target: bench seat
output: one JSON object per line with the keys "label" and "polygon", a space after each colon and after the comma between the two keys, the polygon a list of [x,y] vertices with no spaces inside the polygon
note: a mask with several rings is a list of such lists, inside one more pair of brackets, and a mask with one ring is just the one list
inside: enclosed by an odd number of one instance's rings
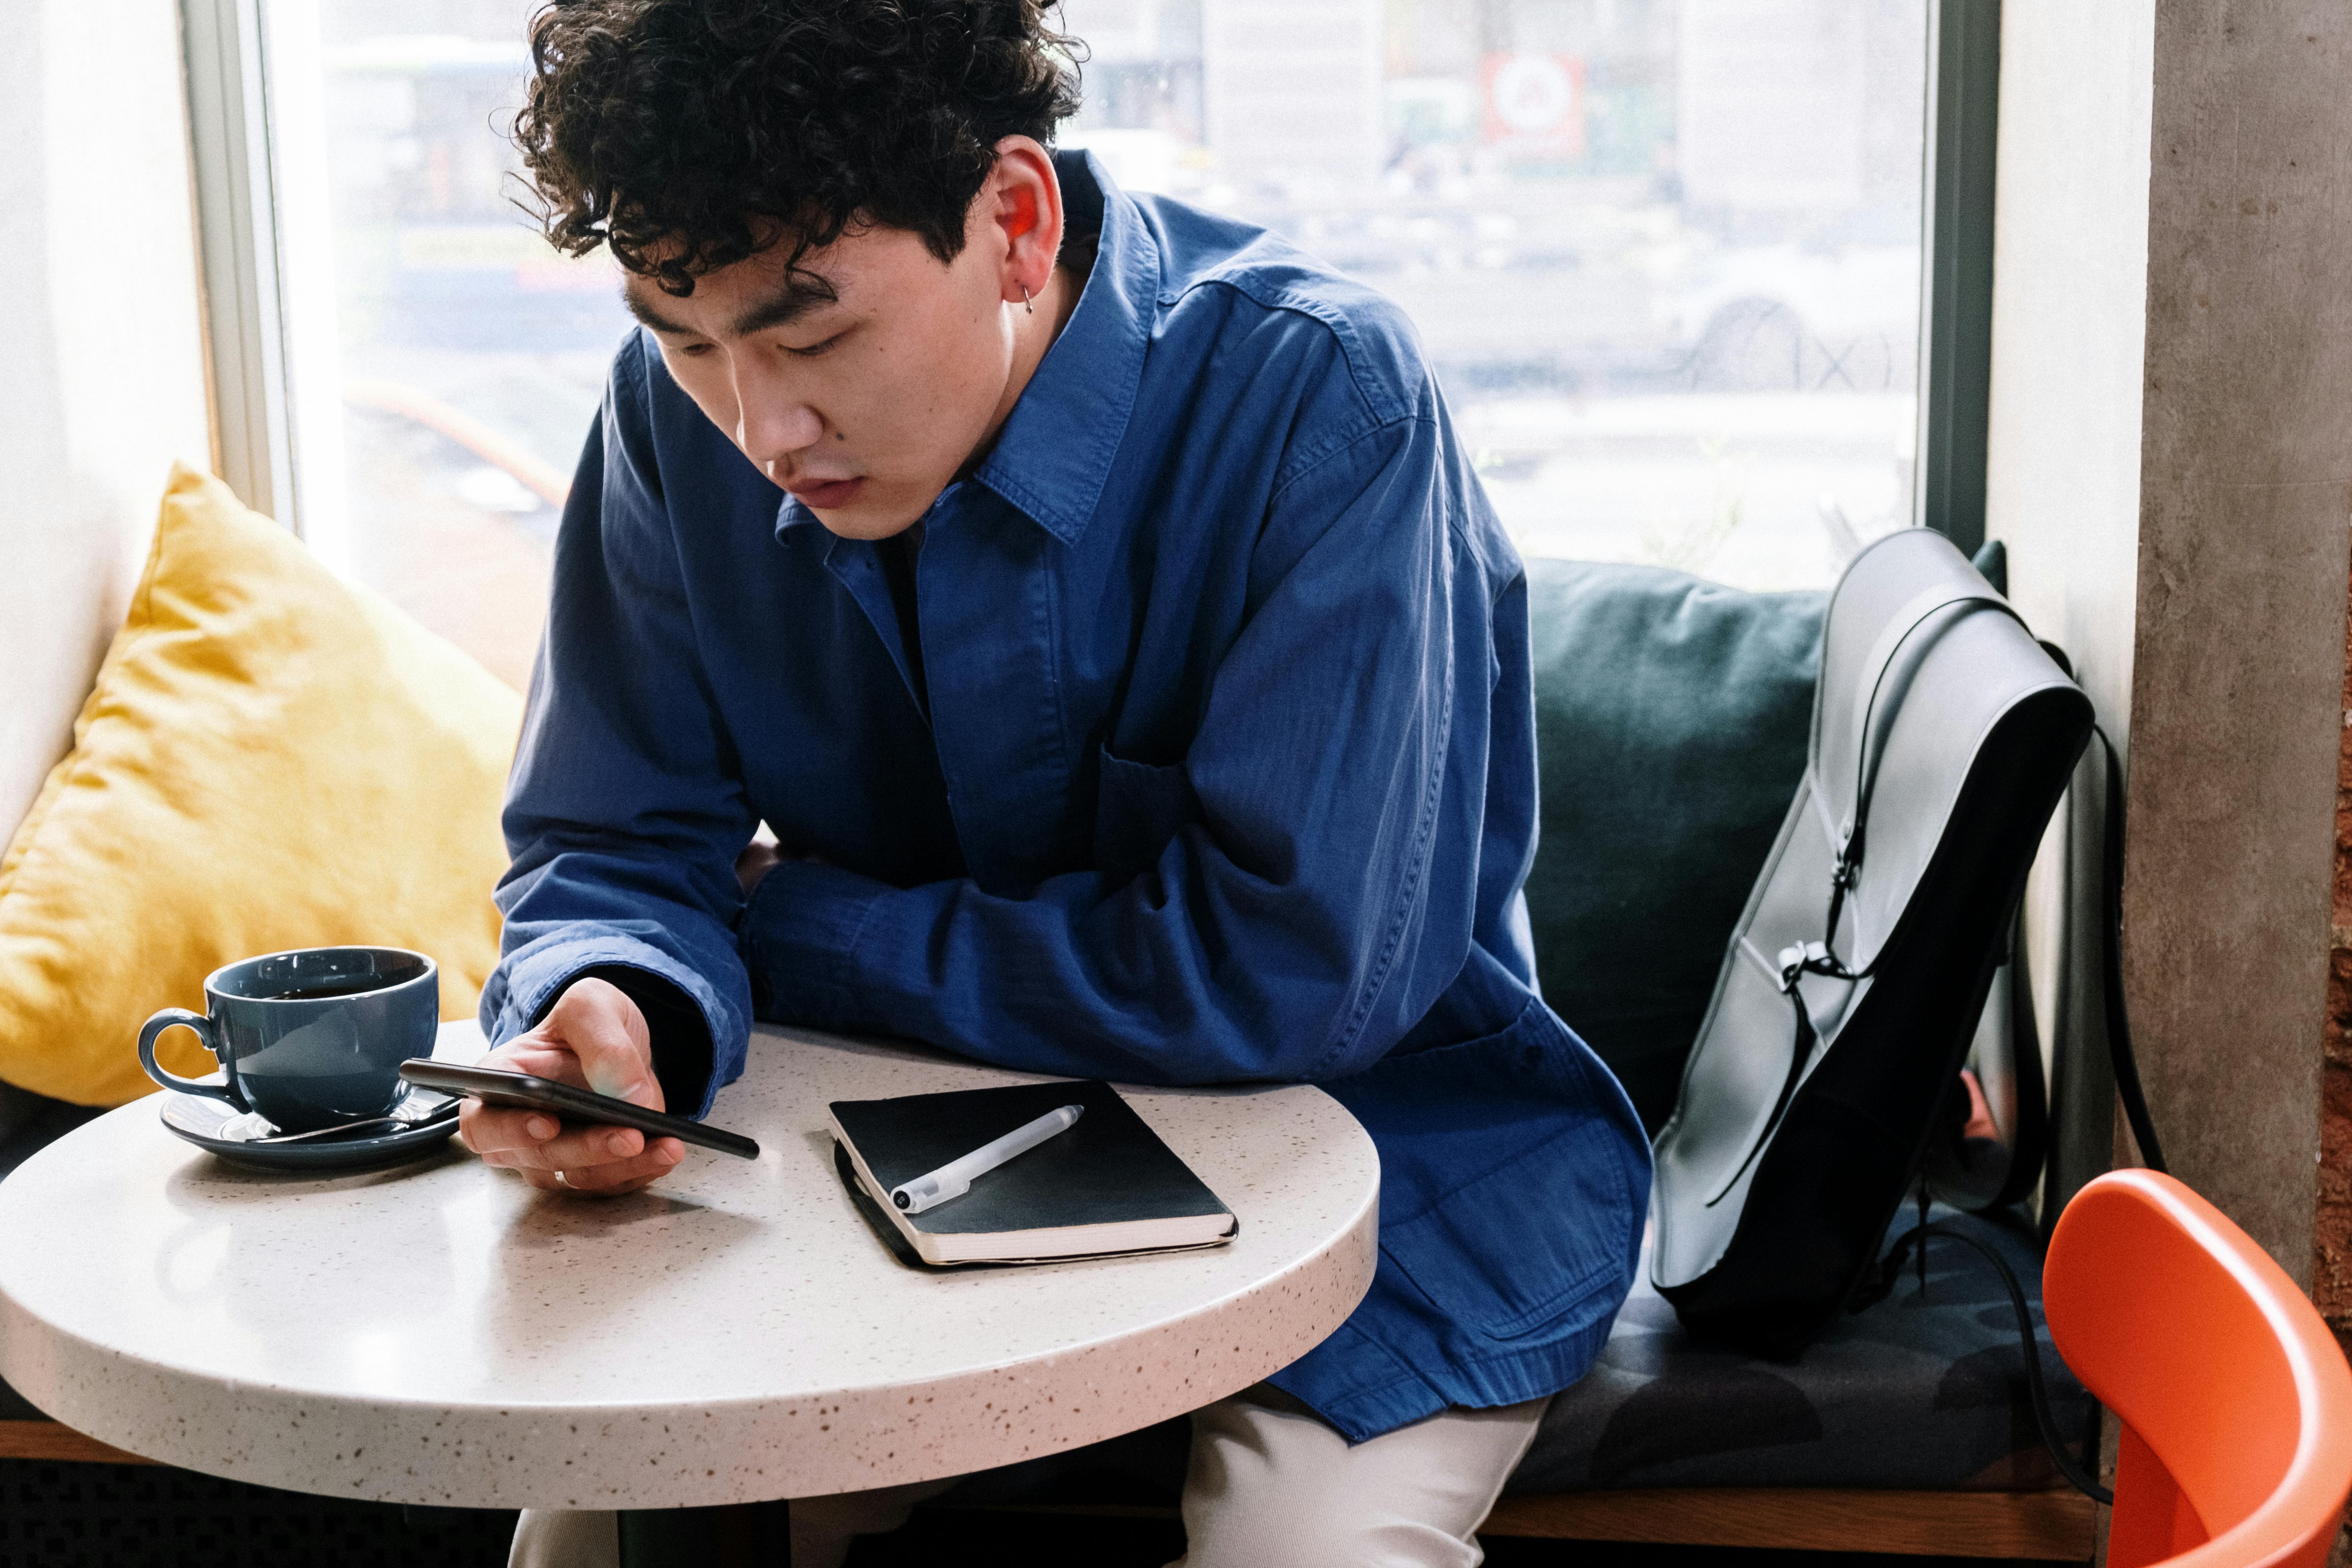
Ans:
{"label": "bench seat", "polygon": [[[1512,1493],[1655,1487],[1814,1487],[2033,1491],[2059,1485],[2026,1396],[2022,1361],[2009,1296],[1990,1266],[1965,1246],[1930,1242],[1925,1296],[1913,1269],[1885,1300],[1841,1321],[1793,1361],[1775,1363],[1692,1340],[1643,1278],[1626,1304],[1592,1373],[1552,1403],[1536,1444],[1508,1486]],[[2084,1431],[2089,1401],[2051,1346],[2039,1313],[2040,1246],[2021,1217],[1963,1215],[1938,1207],[1933,1217],[1968,1228],[1995,1245],[2018,1274],[2034,1310],[2042,1369],[2062,1436]],[[1916,1220],[1907,1209],[1890,1230],[1889,1240]]]}
{"label": "bench seat", "polygon": [[[1762,1545],[1858,1545],[1951,1555],[2059,1556],[2089,1541],[2090,1504],[2063,1485],[2042,1447],[2027,1394],[2011,1307],[1997,1275],[1973,1250],[1931,1242],[1924,1299],[1915,1272],[1868,1310],[1846,1317],[1792,1361],[1769,1361],[1690,1339],[1645,1280],[1628,1301],[1591,1375],[1553,1401],[1534,1446],[1508,1484],[1487,1533]],[[1046,1457],[971,1477],[929,1506],[1070,1510],[1173,1509],[1182,1484],[1190,1430],[1179,1418],[1079,1452]],[[1938,1207],[1932,1217],[1968,1228],[1995,1245],[2017,1273],[2033,1308],[2042,1369],[2062,1435],[2084,1431],[2090,1403],[2052,1348],[2039,1312],[2040,1247],[2021,1215],[1964,1215]],[[1885,1499],[1887,1528],[1863,1529],[1874,1498]],[[1949,1531],[1975,1525],[1982,1538],[1955,1541]],[[1889,1231],[1889,1240],[1916,1218],[1907,1211]],[[1692,1510],[1723,1514],[1710,1526]]]}

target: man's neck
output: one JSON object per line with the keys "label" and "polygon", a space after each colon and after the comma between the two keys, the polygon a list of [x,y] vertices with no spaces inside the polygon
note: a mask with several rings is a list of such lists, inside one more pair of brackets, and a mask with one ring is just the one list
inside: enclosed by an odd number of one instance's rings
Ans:
{"label": "man's neck", "polygon": [[983,462],[1024,390],[1074,311],[1084,289],[1087,274],[1058,264],[1050,274],[1045,290],[1029,301],[1030,308],[1015,313],[1013,356],[1003,395],[985,433],[959,470],[958,478],[966,477]]}

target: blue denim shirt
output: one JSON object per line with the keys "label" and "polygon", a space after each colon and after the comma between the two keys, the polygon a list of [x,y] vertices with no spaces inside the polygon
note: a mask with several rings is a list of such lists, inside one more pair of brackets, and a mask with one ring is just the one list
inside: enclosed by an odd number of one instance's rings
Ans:
{"label": "blue denim shirt", "polygon": [[[504,821],[515,863],[499,889],[506,953],[481,1005],[494,1040],[526,1029],[585,970],[635,972],[676,987],[707,1027],[711,1068],[695,1111],[741,1070],[751,1018],[897,1034],[1017,1069],[1162,1084],[1305,1081],[1322,1085],[1364,1124],[1381,1155],[1381,1257],[1371,1292],[1341,1330],[1273,1380],[1357,1441],[1453,1405],[1487,1406],[1549,1394],[1585,1373],[1632,1281],[1650,1169],[1640,1125],[1613,1077],[1538,998],[1521,889],[1534,852],[1537,794],[1525,581],[1399,310],[1265,233],[1168,200],[1122,195],[1090,158],[1059,160],[1071,212],[1099,222],[1098,251],[1079,302],[982,462],[929,509],[914,569],[919,650],[904,647],[882,547],[834,536],[760,474],[679,390],[642,333],[623,345],[561,526],[551,615]],[[788,855],[745,903],[730,866],[762,818]]]}

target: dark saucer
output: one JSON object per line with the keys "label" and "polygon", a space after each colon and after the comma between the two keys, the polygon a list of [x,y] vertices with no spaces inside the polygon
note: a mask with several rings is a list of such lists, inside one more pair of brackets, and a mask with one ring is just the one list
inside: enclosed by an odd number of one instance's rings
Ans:
{"label": "dark saucer", "polygon": [[[159,1119],[171,1133],[232,1163],[254,1169],[315,1172],[363,1170],[409,1162],[436,1152],[457,1128],[454,1118],[428,1126],[383,1129],[350,1135],[331,1135],[288,1143],[258,1143],[226,1132],[229,1125],[245,1120],[245,1114],[215,1099],[166,1091],[160,1098]],[[408,1088],[388,1114],[404,1121],[419,1121],[451,1098],[430,1090]]]}

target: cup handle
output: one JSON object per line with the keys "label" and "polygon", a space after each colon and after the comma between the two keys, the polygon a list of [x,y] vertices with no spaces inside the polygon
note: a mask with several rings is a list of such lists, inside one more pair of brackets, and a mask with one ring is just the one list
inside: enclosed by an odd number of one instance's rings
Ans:
{"label": "cup handle", "polygon": [[197,1035],[205,1048],[218,1059],[221,1054],[212,1022],[205,1016],[179,1008],[165,1008],[153,1015],[142,1028],[137,1049],[142,1068],[153,1080],[164,1088],[179,1092],[218,1099],[243,1111],[249,1109],[228,1085],[206,1083],[175,1075],[157,1063],[154,1043],[169,1028],[184,1026]]}

